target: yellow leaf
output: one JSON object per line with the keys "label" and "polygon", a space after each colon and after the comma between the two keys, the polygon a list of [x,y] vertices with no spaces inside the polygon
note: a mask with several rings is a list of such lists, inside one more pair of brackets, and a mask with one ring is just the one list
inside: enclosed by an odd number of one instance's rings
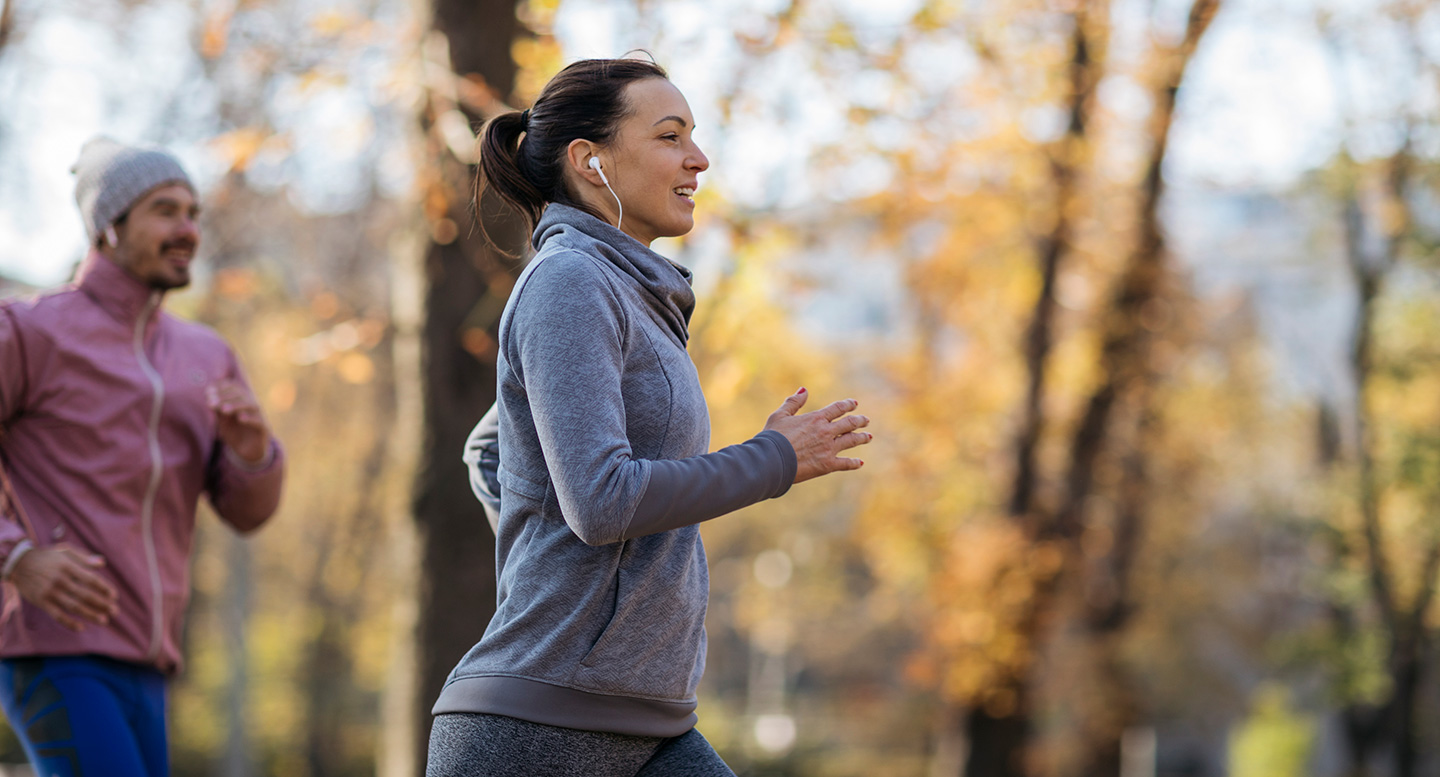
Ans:
{"label": "yellow leaf", "polygon": [[231,17],[230,13],[218,13],[210,16],[203,22],[199,49],[202,56],[212,60],[218,58],[225,52],[228,41],[228,30]]}

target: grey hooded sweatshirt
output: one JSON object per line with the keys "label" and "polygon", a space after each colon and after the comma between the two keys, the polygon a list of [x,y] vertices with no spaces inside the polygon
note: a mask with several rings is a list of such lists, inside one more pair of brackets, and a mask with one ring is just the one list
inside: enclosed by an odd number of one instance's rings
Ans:
{"label": "grey hooded sweatshirt", "polygon": [[488,507],[496,507],[498,608],[483,637],[454,668],[432,711],[436,714],[463,712],[499,714],[548,725],[642,736],[679,736],[695,726],[696,688],[704,668],[708,571],[697,523],[785,493],[796,476],[796,452],[781,434],[768,430],[741,444],[708,454],[710,422],[694,365],[686,349],[688,320],[695,304],[689,273],[608,224],[574,208],[551,203],[533,235],[537,254],[518,280],[500,323],[497,402],[466,446],[473,482]]}

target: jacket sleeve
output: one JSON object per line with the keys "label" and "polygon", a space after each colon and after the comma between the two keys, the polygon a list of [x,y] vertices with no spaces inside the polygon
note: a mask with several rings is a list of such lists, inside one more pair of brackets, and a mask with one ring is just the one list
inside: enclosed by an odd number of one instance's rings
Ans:
{"label": "jacket sleeve", "polygon": [[520,294],[509,325],[515,352],[506,354],[518,367],[544,457],[565,521],[580,539],[590,545],[608,544],[700,522],[784,493],[795,478],[794,451],[778,433],[764,433],[755,440],[717,452],[680,460],[656,461],[635,458],[628,439],[622,384],[625,344],[624,307],[602,270],[584,255],[557,255],[536,269]]}
{"label": "jacket sleeve", "polygon": [[[267,521],[278,508],[285,474],[285,457],[283,448],[272,430],[270,451],[258,466],[249,466],[218,439],[215,440],[208,479],[210,500],[220,517],[238,531],[247,532],[255,530]],[[230,378],[249,386],[232,352]]]}
{"label": "jacket sleeve", "polygon": [[[8,425],[24,409],[26,385],[29,371],[25,348],[18,322],[8,306],[0,303],[0,446],[2,446]],[[9,562],[13,553],[23,543],[28,545],[29,540],[19,518],[18,507],[10,502],[14,496],[9,488],[0,488],[0,569],[7,573],[13,566]],[[0,471],[0,485],[8,484],[8,478]],[[3,457],[0,457],[0,468],[4,467]]]}
{"label": "jacket sleeve", "polygon": [[8,305],[0,304],[0,437],[8,423],[23,410],[29,367],[25,346],[17,320]]}
{"label": "jacket sleeve", "polygon": [[498,403],[491,407],[473,429],[466,441],[462,457],[467,469],[472,490],[482,506],[493,531],[498,532],[498,523],[500,504],[500,488],[498,480],[499,456]]}

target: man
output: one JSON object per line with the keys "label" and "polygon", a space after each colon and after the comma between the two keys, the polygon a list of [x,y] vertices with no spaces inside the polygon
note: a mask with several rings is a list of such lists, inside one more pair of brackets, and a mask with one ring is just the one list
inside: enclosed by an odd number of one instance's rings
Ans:
{"label": "man", "polygon": [[76,197],[92,247],[73,285],[29,300],[0,302],[0,568],[4,603],[0,618],[0,705],[40,775],[167,775],[164,680],[182,667],[178,640],[189,591],[188,568],[198,498],[204,491],[221,518],[243,533],[261,526],[277,509],[283,476],[282,450],[265,423],[232,351],[213,330],[171,316],[160,309],[166,291],[187,286],[199,238],[195,189],[179,163],[165,151],[124,146],[102,137],[85,144],[76,165]]}

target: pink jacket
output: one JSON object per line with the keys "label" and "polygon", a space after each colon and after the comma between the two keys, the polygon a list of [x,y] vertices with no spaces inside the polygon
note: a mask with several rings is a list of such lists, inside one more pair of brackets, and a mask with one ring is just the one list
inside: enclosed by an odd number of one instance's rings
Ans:
{"label": "pink jacket", "polygon": [[198,499],[203,490],[221,517],[242,533],[264,524],[278,507],[284,468],[278,441],[268,465],[250,471],[217,440],[215,418],[206,401],[205,387],[223,378],[244,379],[229,345],[211,329],[161,312],[162,292],[154,292],[94,251],[85,261],[76,285],[31,299],[0,302],[0,465],[8,474],[21,510],[11,506],[0,515],[0,559],[5,559],[25,539],[38,546],[65,542],[106,558],[101,572],[118,592],[118,614],[106,625],[71,633],[34,605],[19,601],[13,585],[4,585],[5,615],[0,625],[0,657],[96,654],[176,672],[180,667],[179,637],[189,591],[189,561]]}

